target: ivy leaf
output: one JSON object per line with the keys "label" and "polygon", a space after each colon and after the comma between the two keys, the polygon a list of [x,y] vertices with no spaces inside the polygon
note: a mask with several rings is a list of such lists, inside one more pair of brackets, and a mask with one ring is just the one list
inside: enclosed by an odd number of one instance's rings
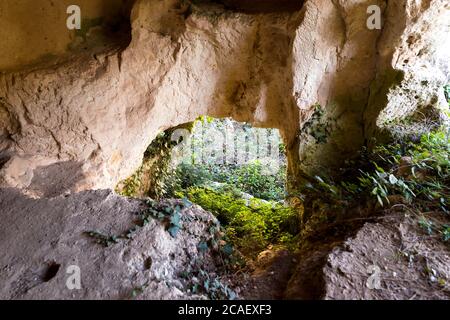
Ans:
{"label": "ivy leaf", "polygon": [[443,240],[446,242],[450,240],[450,225],[445,225],[444,227],[443,236]]}
{"label": "ivy leaf", "polygon": [[180,223],[181,215],[177,212],[176,212],[171,216],[170,221],[173,226],[175,226],[180,227]]}
{"label": "ivy leaf", "polygon": [[192,202],[190,202],[185,196],[182,200],[184,207],[188,208],[192,206]]}
{"label": "ivy leaf", "polygon": [[225,244],[222,248],[222,252],[226,254],[227,255],[231,255],[233,253],[233,249],[232,245],[231,245],[227,243],[228,244]]}
{"label": "ivy leaf", "polygon": [[198,249],[202,252],[204,252],[208,250],[208,246],[206,242],[200,242],[198,246]]}
{"label": "ivy leaf", "polygon": [[171,226],[168,230],[168,231],[173,238],[175,238],[177,234],[180,230],[180,227],[173,225],[175,226]]}
{"label": "ivy leaf", "polygon": [[235,300],[236,298],[236,293],[232,290],[228,288],[227,289],[227,293],[230,301],[231,300]]}

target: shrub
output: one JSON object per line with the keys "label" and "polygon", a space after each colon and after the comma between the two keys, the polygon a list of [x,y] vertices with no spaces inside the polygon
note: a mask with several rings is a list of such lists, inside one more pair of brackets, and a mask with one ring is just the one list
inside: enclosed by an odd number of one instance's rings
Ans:
{"label": "shrub", "polygon": [[[360,202],[372,198],[378,202],[381,207],[388,209],[395,205],[399,204],[418,217],[418,224],[428,233],[437,232],[444,241],[450,241],[448,223],[441,222],[449,217],[450,189],[450,161],[449,157],[450,145],[450,133],[448,128],[443,127],[421,135],[414,141],[404,139],[391,144],[378,146],[352,165],[360,170],[352,175],[347,175],[345,180],[337,184],[330,179],[316,177],[316,182],[310,183],[305,190],[300,190],[300,196],[304,199],[318,199],[329,207],[341,208],[343,204],[353,201]],[[431,220],[434,213],[444,213],[433,220]]]}
{"label": "shrub", "polygon": [[267,175],[263,174],[263,167],[261,163],[256,161],[249,164],[241,165],[210,165],[200,164],[196,165],[181,163],[176,169],[175,177],[171,179],[178,181],[179,185],[175,187],[175,191],[180,191],[195,186],[207,186],[214,182],[223,183],[228,185],[239,191],[247,193],[264,200],[284,200],[285,193],[286,167],[281,167],[277,174],[273,175]]}

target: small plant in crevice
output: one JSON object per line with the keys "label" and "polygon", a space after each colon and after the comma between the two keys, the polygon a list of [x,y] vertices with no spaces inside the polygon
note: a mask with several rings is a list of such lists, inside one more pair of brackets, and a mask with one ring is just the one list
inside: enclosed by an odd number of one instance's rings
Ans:
{"label": "small plant in crevice", "polygon": [[323,144],[327,142],[335,124],[334,120],[327,118],[323,107],[318,104],[314,105],[314,109],[313,113],[309,119],[302,127],[300,134],[301,135],[305,134],[309,136],[313,137],[318,144]]}
{"label": "small plant in crevice", "polygon": [[90,237],[96,240],[96,244],[97,243],[105,247],[108,247],[119,242],[118,237],[114,235],[110,236],[103,234],[97,231],[87,231],[86,234]]}
{"label": "small plant in crevice", "polygon": [[132,289],[130,296],[131,299],[134,299],[141,295],[145,290],[148,286],[150,284],[146,283],[145,284],[138,286]]}
{"label": "small plant in crevice", "polygon": [[284,245],[295,237],[299,230],[299,215],[297,211],[290,207],[276,203],[268,202],[255,198],[247,200],[238,197],[239,196],[229,192],[219,192],[208,188],[192,187],[187,190],[185,195],[191,201],[201,206],[215,215],[224,227],[225,235],[234,246],[245,255],[252,256],[263,250],[270,244],[277,244]]}

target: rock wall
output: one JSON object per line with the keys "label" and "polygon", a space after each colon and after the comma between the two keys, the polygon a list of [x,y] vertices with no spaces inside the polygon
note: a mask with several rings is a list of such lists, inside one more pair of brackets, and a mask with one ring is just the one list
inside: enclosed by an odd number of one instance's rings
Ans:
{"label": "rock wall", "polygon": [[[114,21],[120,16],[128,11],[132,0],[37,0],[24,0],[20,1],[10,0],[3,0],[0,4],[0,50],[0,70],[15,70],[31,64],[35,64],[44,61],[66,54],[80,42],[79,38],[85,36],[90,27]],[[66,26],[66,21],[69,15],[65,12],[70,5],[76,5],[80,6],[84,28],[80,30],[69,30]]]}
{"label": "rock wall", "polygon": [[[152,218],[143,227],[138,214],[147,208],[146,202],[117,196],[110,190],[87,191],[68,196],[61,196],[50,199],[29,199],[18,190],[10,189],[0,189],[1,218],[3,222],[0,227],[1,270],[0,275],[0,299],[103,299],[148,299],[152,300],[207,299],[206,295],[189,292],[191,285],[182,274],[190,270],[198,271],[198,259],[201,259],[201,267],[207,272],[218,274],[221,266],[215,260],[212,252],[203,252],[198,248],[201,241],[208,241],[212,237],[210,233],[211,223],[218,223],[213,215],[196,206],[185,208],[180,211],[182,227],[175,237],[171,236],[164,223]],[[117,242],[105,247],[87,234],[93,230],[105,236],[121,235],[131,228],[136,229],[130,239],[118,237]],[[78,267],[81,282],[79,290],[71,290],[66,284],[77,284],[69,278],[75,273],[73,266]],[[163,203],[168,207],[181,204],[172,202]]]}
{"label": "rock wall", "polygon": [[[409,54],[409,67],[427,61],[425,67],[436,88],[445,81],[440,74],[432,77],[433,71],[448,68],[432,49],[434,36],[439,29],[441,41],[448,41],[448,29],[444,28],[449,6],[445,0],[404,1],[399,5],[381,0],[375,1],[384,11],[385,22],[382,30],[370,30],[366,27],[367,9],[374,1],[362,0],[308,0],[299,11],[250,14],[227,10],[216,4],[190,5],[187,1],[171,0],[139,0],[134,5],[131,16],[132,40],[126,49],[112,49],[92,54],[88,52],[77,55],[66,61],[0,75],[0,185],[18,187],[38,196],[94,188],[111,188],[120,180],[130,175],[139,165],[146,147],[159,131],[193,120],[199,116],[231,117],[239,121],[247,121],[256,126],[279,128],[286,142],[291,177],[298,177],[303,172],[312,173],[338,165],[342,160],[352,156],[378,129],[376,122],[381,111],[399,106],[392,94],[408,77],[390,79],[392,74],[405,73],[398,65],[399,57]],[[410,36],[420,31],[423,39],[405,47]],[[420,56],[411,54],[420,48],[430,51]],[[318,103],[322,106],[320,116],[315,117]],[[414,110],[420,102],[410,101]],[[70,172],[71,179],[66,179],[66,172]]]}

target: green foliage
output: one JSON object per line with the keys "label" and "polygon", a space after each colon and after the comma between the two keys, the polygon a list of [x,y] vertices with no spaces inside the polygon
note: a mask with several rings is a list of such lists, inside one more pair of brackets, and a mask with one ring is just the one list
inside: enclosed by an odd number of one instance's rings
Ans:
{"label": "green foliage", "polygon": [[[411,141],[376,147],[369,157],[363,160],[370,163],[364,170],[360,169],[355,179],[346,181],[336,184],[329,180],[316,177],[318,183],[306,185],[317,194],[321,193],[332,199],[348,199],[358,196],[371,195],[383,206],[389,203],[389,195],[401,195],[409,203],[419,200],[425,201],[428,209],[435,208],[448,212],[449,194],[450,164],[449,155],[450,147],[449,132],[442,129],[423,135],[417,143]],[[411,174],[399,175],[399,166],[408,166]],[[406,157],[412,162],[405,165],[400,162]]]}
{"label": "green foliage", "polygon": [[214,176],[211,169],[209,165],[195,165],[186,163],[182,163],[177,166],[173,180],[174,178],[177,182],[177,186],[174,192],[183,190],[187,189],[192,186],[201,186],[206,184],[211,181],[214,181]]}
{"label": "green foliage", "polygon": [[[387,147],[380,147],[375,150],[376,154],[383,160],[385,166],[391,165],[389,169],[390,185],[385,184],[387,189],[390,194],[401,194],[410,202],[414,200],[422,200],[426,205],[425,210],[435,208],[448,213],[448,209],[450,189],[449,185],[450,175],[450,162],[449,158],[450,144],[450,138],[449,131],[444,128],[439,130],[422,135],[418,143],[409,142],[401,144],[397,144]],[[406,156],[411,159],[410,169],[411,174],[404,177],[398,176],[397,169],[401,163],[401,159]]]}
{"label": "green foliage", "polygon": [[[442,212],[448,219],[450,199],[450,162],[449,158],[450,144],[450,134],[448,128],[442,128],[423,134],[415,140],[401,140],[391,144],[377,146],[371,153],[363,152],[361,159],[352,165],[359,171],[344,174],[347,179],[335,184],[332,179],[316,177],[316,182],[308,184],[306,189],[300,191],[311,198],[322,199],[322,203],[330,203],[337,206],[350,200],[359,201],[372,198],[377,201],[380,207],[388,209],[399,202],[417,215],[419,226],[428,234],[441,234],[444,241],[449,241],[449,232],[447,226],[438,219],[425,218],[425,213]],[[393,199],[396,203],[391,203]]]}
{"label": "green foliage", "polygon": [[152,142],[148,147],[144,154],[143,163],[133,175],[118,184],[116,188],[116,192],[124,196],[132,197],[147,196],[157,199],[169,196],[172,192],[173,187],[176,183],[169,169],[172,149],[181,141],[171,141],[172,132],[175,128],[160,133]]}
{"label": "green foliage", "polygon": [[316,142],[322,144],[327,142],[328,138],[331,134],[334,123],[332,120],[327,118],[324,110],[322,106],[317,103],[314,107],[314,112],[310,118],[303,126],[301,132],[310,136],[314,138]]}
{"label": "green foliage", "polygon": [[444,86],[444,92],[447,102],[448,100],[449,106],[450,104],[450,84],[448,84]]}
{"label": "green foliage", "polygon": [[143,293],[148,286],[150,284],[146,283],[142,285],[134,288],[131,293],[131,297],[132,299],[136,298]]}
{"label": "green foliage", "polygon": [[207,210],[213,213],[225,227],[226,235],[235,246],[245,254],[251,254],[263,249],[270,243],[286,243],[292,237],[298,233],[299,225],[298,216],[294,209],[272,202],[268,202],[255,198],[244,200],[229,192],[218,192],[211,189],[199,187],[192,187],[187,190],[187,197],[193,202],[198,204]]}
{"label": "green foliage", "polygon": [[170,182],[171,174],[169,170],[172,149],[177,145],[179,141],[172,141],[171,136],[174,129],[160,133],[157,137],[146,150],[144,157],[157,159],[151,169],[151,179],[150,187],[148,191],[148,196],[159,199],[169,194],[172,187],[171,188]]}
{"label": "green foliage", "polygon": [[443,228],[442,232],[443,240],[443,241],[447,242],[450,241],[450,225],[444,225]]}
{"label": "green foliage", "polygon": [[214,182],[223,183],[236,192],[244,192],[252,195],[255,197],[266,200],[281,200],[285,198],[286,167],[281,167],[277,174],[271,175],[263,174],[263,166],[260,162],[256,161],[251,163],[243,165],[195,165],[183,163],[178,166],[176,170],[176,177],[172,178],[179,183],[178,187],[176,191],[184,190],[194,186],[207,186]]}
{"label": "green foliage", "polygon": [[85,233],[90,237],[94,238],[98,244],[99,244],[105,247],[108,247],[119,242],[117,236],[111,236],[105,235],[99,232],[95,231],[89,231]]}
{"label": "green foliage", "polygon": [[166,224],[166,229],[173,238],[175,238],[182,227],[181,220],[182,219],[181,212],[184,208],[189,208],[192,204],[187,199],[183,199],[181,203],[178,203],[170,205],[166,203],[158,203],[150,199],[147,202],[148,208],[144,211],[141,214],[144,223],[148,217],[152,217]]}
{"label": "green foliage", "polygon": [[106,235],[97,231],[89,231],[85,232],[86,235],[94,239],[99,244],[105,247],[111,246],[120,242],[120,241],[132,239],[136,233],[138,231],[149,223],[151,219],[155,219],[166,225],[166,229],[174,239],[182,227],[181,220],[181,211],[186,208],[189,208],[193,204],[186,198],[181,201],[170,203],[156,202],[150,199],[146,201],[148,207],[138,213],[139,220],[135,225],[122,233],[117,235]]}
{"label": "green foliage", "polygon": [[203,269],[200,265],[200,263],[194,263],[197,265],[194,270],[189,265],[188,269],[181,274],[181,277],[186,279],[188,287],[188,290],[194,294],[205,294],[212,300],[236,300],[237,295],[228,285],[224,284],[224,282],[219,276],[210,273]]}
{"label": "green foliage", "polygon": [[388,196],[394,194],[402,194],[408,202],[410,201],[416,196],[412,190],[408,186],[403,179],[395,177],[395,175],[384,172],[379,166],[374,173],[370,173],[362,172],[362,176],[358,178],[360,182],[360,186],[364,189],[368,189],[373,188],[370,192],[370,194],[376,197],[379,204],[382,206],[386,203],[390,203]]}
{"label": "green foliage", "polygon": [[[257,160],[243,165],[232,164],[222,165],[215,164],[214,155],[207,159],[205,164],[190,164],[191,159],[184,159],[174,168],[170,166],[173,148],[178,143],[170,140],[174,128],[158,135],[145,152],[143,164],[135,174],[120,184],[119,193],[129,196],[149,196],[155,199],[166,197],[188,197],[192,201],[217,215],[225,227],[224,245],[218,246],[218,238],[212,242],[204,241],[199,242],[199,250],[206,250],[212,247],[220,247],[221,254],[225,256],[224,261],[232,260],[229,255],[233,250],[232,244],[238,245],[239,249],[253,254],[257,253],[257,248],[263,249],[270,243],[291,244],[299,226],[297,216],[293,210],[277,203],[264,201],[279,201],[285,199],[286,166],[282,166],[276,174],[266,174],[264,165]],[[159,220],[167,225],[167,230],[173,238],[181,229],[181,218],[178,207],[161,209],[151,201],[144,219],[153,218]],[[225,121],[207,117],[201,117],[189,126],[191,130],[195,130],[195,124],[201,122],[203,129],[213,128],[217,130],[225,130]],[[193,145],[201,147],[210,141],[203,140],[210,135],[203,133],[199,136],[191,135]],[[244,131],[250,130],[251,126],[247,124],[233,124]],[[278,147],[280,154],[285,152],[285,146],[280,143]],[[242,143],[243,139],[234,138],[236,144]],[[248,201],[241,198],[256,196]]]}
{"label": "green foliage", "polygon": [[419,225],[430,235],[433,234],[433,225],[432,221],[426,219],[422,217],[419,221]]}

